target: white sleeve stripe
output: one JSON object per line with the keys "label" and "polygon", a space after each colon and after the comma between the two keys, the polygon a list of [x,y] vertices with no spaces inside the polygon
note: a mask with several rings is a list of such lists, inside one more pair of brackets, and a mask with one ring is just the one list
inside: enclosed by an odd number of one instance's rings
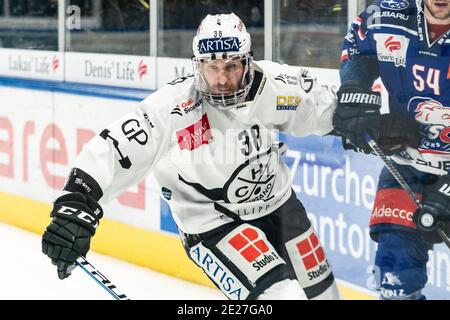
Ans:
{"label": "white sleeve stripe", "polygon": [[391,28],[400,29],[409,33],[413,35],[418,36],[418,32],[407,28],[405,27],[389,24],[374,24],[367,27],[370,29],[372,29],[380,27],[387,27]]}

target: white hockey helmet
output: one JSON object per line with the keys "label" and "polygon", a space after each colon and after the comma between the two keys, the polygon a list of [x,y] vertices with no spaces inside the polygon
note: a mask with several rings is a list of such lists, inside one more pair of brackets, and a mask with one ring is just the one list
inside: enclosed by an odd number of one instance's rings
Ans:
{"label": "white hockey helmet", "polygon": [[[240,18],[233,13],[227,14],[207,15],[201,23],[193,40],[193,51],[194,55],[192,59],[195,81],[195,87],[208,102],[212,105],[222,109],[227,109],[231,108],[237,104],[244,102],[252,84],[254,76],[254,69],[252,64],[253,54],[251,51],[251,38]],[[239,83],[239,87],[233,92],[224,94],[211,92],[210,86],[205,77],[202,66],[208,63],[213,63],[217,59],[221,59],[225,62],[240,60],[244,69]]]}

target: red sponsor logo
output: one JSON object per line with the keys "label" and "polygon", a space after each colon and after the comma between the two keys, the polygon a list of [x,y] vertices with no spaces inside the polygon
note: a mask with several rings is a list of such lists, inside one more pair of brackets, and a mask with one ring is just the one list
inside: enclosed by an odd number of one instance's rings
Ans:
{"label": "red sponsor logo", "polygon": [[389,36],[384,43],[386,49],[387,49],[392,53],[394,53],[394,51],[397,51],[401,49],[401,42],[397,40],[394,40],[394,36]]}
{"label": "red sponsor logo", "polygon": [[[415,204],[403,189],[388,188],[377,191],[374,208],[371,215],[370,226],[382,223],[403,225],[404,226],[412,228],[416,228],[416,227],[412,219],[414,213],[417,208]],[[422,195],[415,193],[420,201]]]}
{"label": "red sponsor logo", "polygon": [[310,236],[296,244],[296,246],[300,254],[304,264],[307,271],[321,264],[325,259],[325,255],[323,250],[315,233],[312,233]]}
{"label": "red sponsor logo", "polygon": [[141,80],[143,76],[147,74],[147,65],[143,62],[145,61],[141,60],[138,65],[138,73]]}
{"label": "red sponsor logo", "polygon": [[186,101],[179,104],[178,107],[182,108],[183,109],[184,109],[192,105],[194,101],[193,100],[191,97],[190,99]]}
{"label": "red sponsor logo", "polygon": [[255,229],[248,227],[232,238],[227,242],[235,249],[250,263],[254,261],[259,257],[270,250],[265,241],[259,238],[259,233]]}
{"label": "red sponsor logo", "polygon": [[57,71],[55,70],[58,69],[59,65],[59,60],[56,55],[55,55],[52,60],[52,67],[53,71]]}
{"label": "red sponsor logo", "polygon": [[181,130],[176,132],[178,143],[180,150],[186,149],[191,151],[203,145],[208,143],[211,138],[210,125],[208,119],[207,114],[204,114],[200,120],[193,124]]}

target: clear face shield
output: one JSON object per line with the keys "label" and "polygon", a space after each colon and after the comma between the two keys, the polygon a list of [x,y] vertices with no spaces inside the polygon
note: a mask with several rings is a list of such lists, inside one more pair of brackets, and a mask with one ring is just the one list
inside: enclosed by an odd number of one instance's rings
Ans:
{"label": "clear face shield", "polygon": [[227,109],[231,108],[237,104],[244,102],[252,83],[254,75],[254,71],[252,63],[252,53],[230,56],[223,59],[216,59],[214,55],[208,58],[193,57],[193,66],[195,81],[195,87],[210,104],[221,109]]}

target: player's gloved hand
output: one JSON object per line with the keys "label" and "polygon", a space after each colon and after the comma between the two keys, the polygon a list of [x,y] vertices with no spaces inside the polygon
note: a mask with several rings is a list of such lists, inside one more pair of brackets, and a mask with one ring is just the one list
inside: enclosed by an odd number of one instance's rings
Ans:
{"label": "player's gloved hand", "polygon": [[417,227],[417,229],[423,236],[426,240],[432,243],[438,243],[443,242],[436,232],[437,228],[442,228],[446,234],[449,234],[450,228],[450,175],[442,175],[435,182],[425,187],[422,202],[422,209],[417,209],[413,216],[413,220]]}
{"label": "player's gloved hand", "polygon": [[99,219],[103,216],[103,211],[99,204],[91,197],[79,192],[71,192],[56,199],[50,215],[53,219],[47,227],[42,239],[42,249],[43,253],[51,258],[53,264],[57,266],[58,277],[61,279],[67,278],[75,266],[76,259],[82,255],[85,256],[89,250],[91,238],[94,234],[99,223]]}
{"label": "player's gloved hand", "polygon": [[365,136],[368,134],[377,141],[380,133],[381,123],[380,109],[381,107],[381,98],[379,93],[366,90],[352,83],[348,83],[341,86],[337,94],[338,102],[333,118],[334,131],[348,140],[348,141],[355,149],[359,149],[366,153],[370,153],[372,148],[367,144]]}
{"label": "player's gloved hand", "polygon": [[379,136],[376,142],[383,152],[388,156],[406,149],[405,147],[418,148],[420,144],[420,134],[417,122],[409,117],[398,113],[382,114],[381,117],[381,126]]}

